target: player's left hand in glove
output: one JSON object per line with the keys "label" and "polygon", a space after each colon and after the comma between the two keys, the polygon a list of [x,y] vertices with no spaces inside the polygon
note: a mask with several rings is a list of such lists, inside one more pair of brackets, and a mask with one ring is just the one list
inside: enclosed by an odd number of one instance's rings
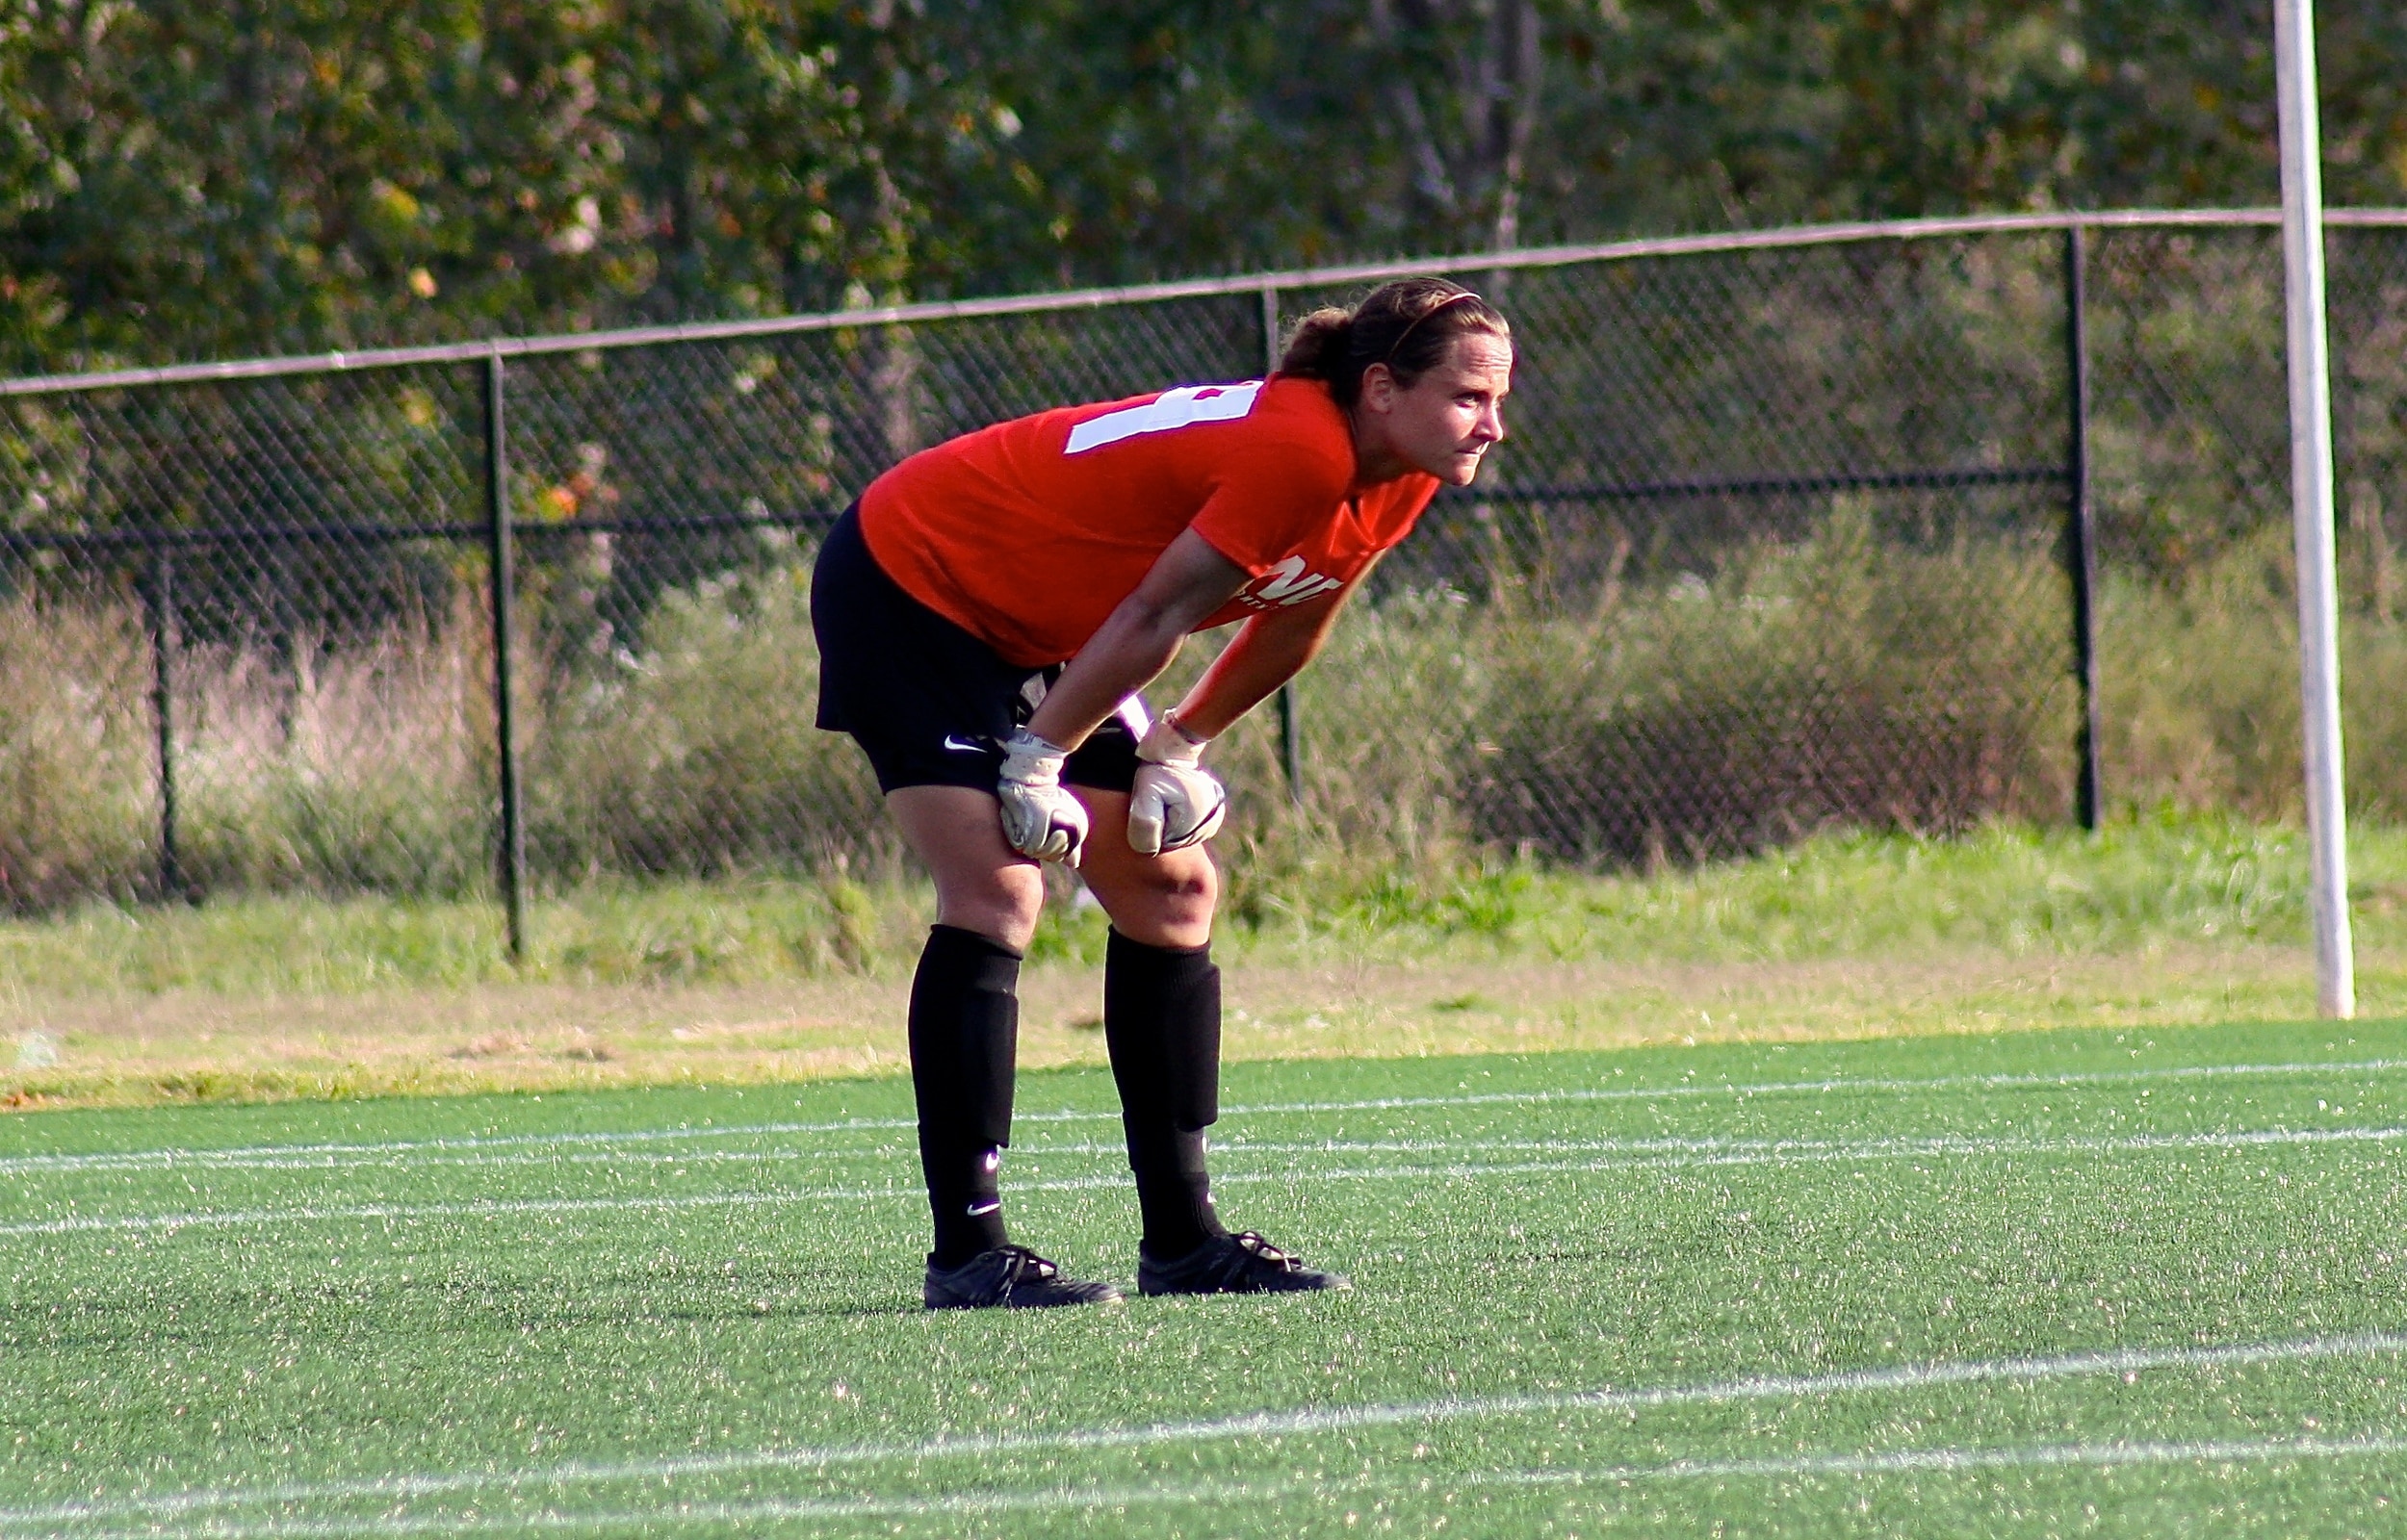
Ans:
{"label": "player's left hand in glove", "polygon": [[1127,836],[1131,848],[1141,856],[1151,857],[1199,844],[1215,834],[1224,821],[1228,801],[1226,787],[1200,764],[1204,744],[1186,735],[1167,712],[1148,732],[1136,750],[1140,763],[1131,787]]}
{"label": "player's left hand in glove", "polygon": [[1069,753],[1022,726],[1003,744],[1005,755],[996,788],[1003,833],[1011,847],[1033,859],[1077,866],[1089,825],[1085,810],[1059,780]]}

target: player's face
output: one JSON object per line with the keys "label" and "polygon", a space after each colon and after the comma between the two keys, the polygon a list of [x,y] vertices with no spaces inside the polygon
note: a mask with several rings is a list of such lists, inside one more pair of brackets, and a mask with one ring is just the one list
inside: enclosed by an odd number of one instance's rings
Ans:
{"label": "player's face", "polygon": [[1424,372],[1410,388],[1385,391],[1386,439],[1397,459],[1450,485],[1468,486],[1475,478],[1487,449],[1506,439],[1501,408],[1510,392],[1514,356],[1508,341],[1476,332],[1458,338],[1445,361]]}

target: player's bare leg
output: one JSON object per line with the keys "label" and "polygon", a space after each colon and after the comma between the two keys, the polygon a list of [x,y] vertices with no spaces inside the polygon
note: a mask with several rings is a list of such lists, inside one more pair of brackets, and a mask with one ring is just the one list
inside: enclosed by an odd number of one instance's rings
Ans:
{"label": "player's bare leg", "polygon": [[1127,795],[1074,786],[1092,820],[1080,874],[1112,920],[1104,990],[1105,1033],[1143,1214],[1139,1282],[1148,1294],[1269,1292],[1349,1287],[1342,1276],[1307,1268],[1252,1232],[1231,1236],[1218,1219],[1208,1186],[1204,1131],[1217,1117],[1221,1033],[1220,976],[1208,954],[1219,875],[1202,845],[1144,857],[1126,843]]}
{"label": "player's bare leg", "polygon": [[998,823],[996,798],[989,792],[956,786],[931,785],[899,788],[888,795],[887,804],[907,843],[934,880],[938,896],[938,924],[976,934],[1015,952],[1024,952],[1032,937],[1045,899],[1040,863],[1014,851],[1004,840]]}
{"label": "player's bare leg", "polygon": [[1039,865],[1007,847],[999,829],[996,798],[986,792],[950,786],[901,787],[889,795],[889,806],[907,841],[936,879],[940,912],[913,981],[909,1032],[921,1156],[936,1230],[923,1296],[928,1307],[1035,1306],[1117,1301],[1116,1288],[1063,1278],[1052,1263],[1007,1240],[999,1193],[1001,1151],[1008,1145],[1016,1055],[1018,972],[1044,901]]}

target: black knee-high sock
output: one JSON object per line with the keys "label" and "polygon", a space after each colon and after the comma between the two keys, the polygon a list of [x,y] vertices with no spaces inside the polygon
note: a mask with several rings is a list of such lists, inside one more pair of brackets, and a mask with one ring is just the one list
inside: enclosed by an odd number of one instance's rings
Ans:
{"label": "black knee-high sock", "polygon": [[1018,1010],[1016,988],[1022,955],[972,932],[937,924],[932,929],[914,979],[909,1009],[909,1039],[921,1156],[936,1233],[930,1265],[948,1269],[1004,1243],[1006,1237],[999,1195],[1000,1150],[1008,1143],[1013,1096]]}
{"label": "black knee-high sock", "polygon": [[1226,1231],[1214,1212],[1205,1167],[1204,1130],[1216,1120],[1221,1034],[1220,976],[1205,948],[1160,948],[1134,942],[1114,930],[1107,943],[1104,1019],[1109,1058],[1123,1104],[1130,1165],[1136,1180],[1144,1223],[1143,1250],[1157,1259],[1173,1261]]}

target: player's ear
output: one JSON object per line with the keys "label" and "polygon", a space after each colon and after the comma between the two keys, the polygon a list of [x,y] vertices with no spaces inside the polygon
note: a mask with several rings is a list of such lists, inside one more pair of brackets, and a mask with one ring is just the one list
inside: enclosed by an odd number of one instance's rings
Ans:
{"label": "player's ear", "polygon": [[1375,363],[1366,368],[1361,377],[1358,399],[1370,410],[1384,414],[1391,410],[1398,386],[1390,367],[1384,363]]}

